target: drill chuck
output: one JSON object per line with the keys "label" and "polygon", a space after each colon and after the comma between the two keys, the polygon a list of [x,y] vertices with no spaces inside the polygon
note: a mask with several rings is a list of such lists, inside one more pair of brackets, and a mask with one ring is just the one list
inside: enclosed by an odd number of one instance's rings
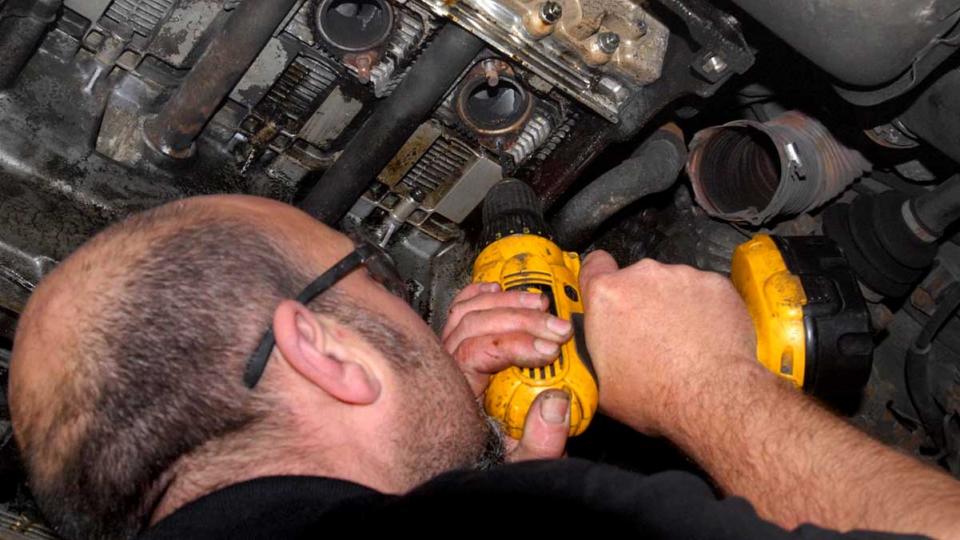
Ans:
{"label": "drill chuck", "polygon": [[486,246],[502,238],[517,234],[530,234],[552,240],[552,233],[544,218],[541,204],[535,193],[527,184],[515,179],[508,179],[494,186],[488,193],[484,201],[483,210],[483,229],[481,243]]}

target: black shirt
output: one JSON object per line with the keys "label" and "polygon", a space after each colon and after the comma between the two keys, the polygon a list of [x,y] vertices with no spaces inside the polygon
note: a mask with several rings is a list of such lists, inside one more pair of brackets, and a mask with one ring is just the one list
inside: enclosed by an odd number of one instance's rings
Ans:
{"label": "black shirt", "polygon": [[747,501],[737,498],[717,499],[707,484],[692,474],[674,471],[645,476],[577,459],[510,464],[487,471],[455,471],[441,475],[403,496],[386,495],[351,482],[319,477],[266,477],[230,486],[188,504],[147,531],[143,539],[232,538],[320,538],[335,530],[360,535],[386,533],[403,538],[418,534],[487,535],[496,540],[519,535],[605,536],[614,532],[627,532],[647,538],[712,539],[775,538],[895,538],[891,535],[860,532],[844,535],[807,525],[789,533],[759,518]]}

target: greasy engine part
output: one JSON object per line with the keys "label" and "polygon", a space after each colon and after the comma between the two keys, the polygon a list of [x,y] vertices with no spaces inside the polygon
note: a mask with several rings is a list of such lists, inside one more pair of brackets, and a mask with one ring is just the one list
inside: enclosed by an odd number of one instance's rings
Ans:
{"label": "greasy engine part", "polygon": [[753,66],[755,59],[754,51],[747,43],[741,31],[739,20],[704,0],[660,0],[660,4],[667,9],[684,24],[691,39],[680,39],[678,34],[673,34],[665,56],[663,72],[659,80],[645,87],[627,100],[620,111],[617,138],[623,140],[632,137],[652,118],[666,106],[686,96],[709,98],[735,74],[743,74]]}
{"label": "greasy engine part", "polygon": [[[911,346],[906,356],[904,374],[908,394],[923,428],[933,441],[937,448],[958,453],[956,448],[951,449],[947,443],[947,426],[955,426],[956,420],[935,397],[939,392],[934,388],[930,366],[932,362],[931,356],[935,355],[933,344],[939,332],[955,314],[960,306],[960,283],[955,282],[943,292],[931,316],[923,326]],[[958,464],[954,462],[952,469],[955,474],[959,472],[955,468]]]}
{"label": "greasy engine part", "polygon": [[497,421],[512,438],[522,437],[527,416],[538,395],[550,389],[564,390],[570,395],[569,436],[580,435],[586,430],[595,415],[599,400],[597,377],[587,350],[583,330],[583,305],[579,287],[580,258],[576,252],[565,252],[553,242],[538,199],[534,191],[520,180],[508,179],[494,186],[484,203],[483,212],[482,250],[474,263],[473,282],[490,282],[499,284],[502,290],[519,290],[543,294],[548,299],[550,314],[571,322],[575,330],[573,336],[561,345],[558,358],[551,364],[538,368],[510,367],[492,376],[484,396],[484,406],[488,414]]}
{"label": "greasy engine part", "polygon": [[488,57],[478,62],[465,74],[452,94],[447,97],[438,113],[498,158],[504,170],[513,173],[542,150],[546,156],[566,135],[560,128],[566,123],[575,121],[563,103],[557,100],[557,96],[535,90],[529,82],[534,77],[528,72],[498,57]]}
{"label": "greasy engine part", "polygon": [[897,118],[911,133],[922,139],[954,160],[960,161],[960,67],[949,71],[925,89],[901,115]]}
{"label": "greasy engine part", "polygon": [[872,196],[861,196],[849,204],[838,204],[824,211],[823,231],[841,245],[860,281],[877,293],[892,298],[899,298],[908,294],[929,270],[937,253],[937,244],[944,231],[960,217],[960,175],[956,175],[930,191],[912,198],[895,191],[888,191]]}
{"label": "greasy engine part", "polygon": [[392,95],[379,104],[375,112],[358,131],[339,157],[301,202],[300,206],[310,214],[327,223],[335,224],[346,214],[382,170],[427,117],[452,84],[482,49],[482,42],[455,24],[448,22],[423,52]]}
{"label": "greasy engine part", "polygon": [[[434,26],[433,21],[426,8],[414,2],[408,2],[403,5],[384,0],[329,2],[323,3],[327,10],[321,9],[320,0],[304,1],[286,31],[301,41],[324,51],[327,55],[340,61],[363,84],[369,83],[373,88],[376,97],[381,98],[390,94],[399,82],[400,72],[419,51]],[[355,28],[355,33],[344,32],[344,28]]]}
{"label": "greasy engine part", "polygon": [[[381,99],[393,93],[440,24],[421,1],[389,2],[395,16],[391,35],[375,48],[380,56],[370,70],[369,84],[362,81],[357,67],[319,38],[316,17],[319,0],[300,0],[241,78],[193,141],[196,160],[154,160],[140,126],[190,79],[203,79],[198,62],[224,27],[239,18],[240,3],[217,0],[64,0],[62,14],[25,70],[29,74],[10,91],[11,100],[0,100],[0,112],[16,120],[0,136],[0,162],[18,180],[29,177],[37,189],[67,193],[64,204],[80,201],[83,224],[49,242],[12,242],[19,275],[38,276],[15,281],[34,284],[43,272],[32,268],[50,268],[89,232],[124,213],[126,208],[141,208],[184,195],[209,192],[242,191],[293,201],[340,156]],[[653,114],[683,95],[709,96],[732,75],[749,68],[754,58],[732,16],[701,2],[668,0],[666,19],[672,26],[660,79],[642,88],[624,86],[616,91],[628,97],[615,126],[581,106],[582,97],[516,64],[514,55],[503,55],[522,71],[515,82],[530,96],[536,96],[534,110],[510,143],[495,151],[472,139],[436,111],[429,122],[441,122],[445,134],[406,167],[397,184],[375,202],[381,211],[413,184],[427,186],[427,197],[405,222],[430,238],[413,247],[405,233],[396,235],[398,249],[412,249],[416,257],[432,258],[421,246],[463,237],[459,226],[482,199],[491,182],[505,172],[530,180],[547,201],[555,200],[611,141],[620,140],[639,130]],[[21,133],[41,141],[33,158],[20,151]],[[130,184],[138,194],[125,201],[100,195]],[[28,288],[11,284],[11,305],[20,306]],[[96,218],[87,220],[86,199],[98,202],[90,207]],[[604,47],[613,48],[612,36],[606,35]],[[552,52],[544,61],[564,61]],[[616,50],[630,50],[621,40]],[[438,287],[424,282],[424,290]]]}
{"label": "greasy engine part", "polygon": [[871,372],[873,345],[869,312],[852,271],[835,243],[824,237],[773,237],[762,234],[741,245],[734,252],[730,277],[746,304],[757,332],[757,358],[769,370],[811,394],[839,405],[860,394]]}
{"label": "greasy engine part", "polygon": [[62,6],[62,0],[9,0],[4,4],[0,4],[0,89],[10,86],[19,74],[23,67],[35,52],[51,23],[55,21]]}
{"label": "greasy engine part", "polygon": [[480,148],[472,148],[455,130],[443,127],[440,122],[432,121],[421,124],[378,176],[378,183],[364,196],[392,214],[395,199],[420,189],[425,194],[418,209],[411,217],[416,216],[414,223],[421,224],[426,218],[435,214],[455,223],[460,223],[478,206],[489,189],[503,177],[502,167]]}
{"label": "greasy engine part", "polygon": [[505,61],[490,58],[479,63],[464,76],[455,99],[457,113],[461,121],[474,131],[483,136],[494,136],[518,132],[530,117],[533,109],[534,99],[516,80],[512,68]]}
{"label": "greasy engine part", "polygon": [[557,237],[564,245],[572,248],[582,246],[594,231],[607,220],[634,202],[650,194],[662,192],[674,184],[686,161],[687,151],[683,138],[683,134],[675,124],[669,124],[656,131],[625,161],[594,180],[567,202],[554,218],[552,222]]}
{"label": "greasy engine part", "polygon": [[[646,121],[668,103],[685,94],[710,95],[733,74],[746,72],[755,58],[740,34],[736,19],[699,0],[691,1],[667,0],[662,3],[686,24],[690,35],[700,47],[691,47],[687,40],[669,32],[663,22],[645,5],[624,0],[562,0],[554,2],[515,0],[446,2],[441,0],[424,0],[436,15],[456,20],[502,53],[577,100],[611,122],[623,124],[623,137],[635,134]],[[677,63],[668,75],[664,71],[668,63]],[[641,96],[639,90],[657,88]]]}
{"label": "greasy engine part", "polygon": [[802,54],[845,84],[857,88],[841,93],[857,105],[875,105],[904,93],[916,85],[957,49],[960,14],[960,0],[819,0],[776,2],[765,0],[732,0]]}
{"label": "greasy engine part", "polygon": [[710,215],[730,221],[739,221],[758,225],[783,216],[792,216],[818,208],[841,193],[855,180],[872,167],[858,151],[845,147],[817,120],[797,111],[790,111],[764,123],[747,120],[740,120],[699,132],[693,137],[687,168],[697,201]]}
{"label": "greasy engine part", "polygon": [[630,94],[628,87],[652,83],[660,77],[664,56],[668,45],[669,31],[665,26],[638,3],[622,0],[603,2],[592,0],[563,0],[547,2],[516,0],[446,2],[439,0],[427,0],[427,4],[439,15],[451,17],[549,82],[563,89],[609,120],[616,121],[621,107]]}
{"label": "greasy engine part", "polygon": [[364,52],[383,44],[390,35],[394,25],[394,9],[387,0],[322,0],[315,8],[315,23],[320,37],[326,45],[334,50],[349,53]]}
{"label": "greasy engine part", "polygon": [[312,19],[321,42],[326,49],[340,58],[343,63],[354,68],[359,81],[365,84],[371,80],[374,68],[378,66],[388,44],[388,40],[396,29],[396,15],[392,4],[386,0],[320,0],[313,11]]}
{"label": "greasy engine part", "polygon": [[234,11],[203,54],[191,73],[164,105],[156,117],[149,119],[144,126],[144,138],[153,149],[171,158],[182,159],[193,155],[195,141],[223,101],[242,78],[266,45],[281,22],[295,5],[298,0],[276,0],[269,2],[242,2]]}

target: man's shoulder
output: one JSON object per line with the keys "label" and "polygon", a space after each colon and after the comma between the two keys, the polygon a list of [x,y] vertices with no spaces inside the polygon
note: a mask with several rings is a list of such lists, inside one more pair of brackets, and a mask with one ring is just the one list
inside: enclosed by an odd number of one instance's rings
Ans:
{"label": "man's shoulder", "polygon": [[404,495],[386,495],[352,482],[320,477],[268,477],[233,485],[190,503],[155,526],[143,537],[151,539],[226,538],[314,538],[327,531],[344,529],[366,534],[456,530],[462,532],[464,526],[495,526],[512,534],[591,534],[621,531],[665,538],[831,538],[839,535],[809,526],[790,533],[760,519],[747,502],[736,498],[719,500],[705,481],[688,472],[668,471],[645,476],[611,466],[575,459],[507,464],[484,471],[453,471],[440,475]]}
{"label": "man's shoulder", "polygon": [[283,476],[260,478],[232,485],[190,503],[148,530],[144,537],[154,540],[168,538],[229,538],[291,537],[316,529],[348,524],[371,530],[396,531],[418,526],[439,516],[445,519],[476,519],[478,510],[482,515],[495,510],[501,523],[518,520],[517,527],[526,528],[529,524],[525,516],[541,516],[559,513],[569,517],[573,511],[584,520],[599,512],[613,515],[633,512],[645,504],[633,497],[659,485],[671,485],[692,496],[712,497],[709,488],[695,476],[680,472],[668,472],[646,477],[613,467],[576,459],[536,461],[498,466],[487,470],[455,470],[438,476],[404,495],[386,495],[352,482],[328,478]]}
{"label": "man's shoulder", "polygon": [[153,540],[202,538],[206,539],[227,538],[294,538],[313,529],[324,520],[326,515],[350,505],[375,506],[388,496],[354,482],[324,477],[302,476],[272,476],[253,479],[228,486],[191,502],[171,514],[146,531],[140,538]]}

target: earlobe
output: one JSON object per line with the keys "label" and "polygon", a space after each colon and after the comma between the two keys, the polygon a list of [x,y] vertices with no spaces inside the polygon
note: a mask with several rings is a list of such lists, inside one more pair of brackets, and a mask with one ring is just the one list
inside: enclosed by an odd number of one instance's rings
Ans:
{"label": "earlobe", "polygon": [[293,370],[320,389],[341,402],[356,405],[365,405],[373,403],[379,397],[381,385],[376,376],[350,354],[352,345],[336,335],[305,306],[295,301],[288,300],[281,303],[276,309],[273,324],[277,347],[286,362]]}

